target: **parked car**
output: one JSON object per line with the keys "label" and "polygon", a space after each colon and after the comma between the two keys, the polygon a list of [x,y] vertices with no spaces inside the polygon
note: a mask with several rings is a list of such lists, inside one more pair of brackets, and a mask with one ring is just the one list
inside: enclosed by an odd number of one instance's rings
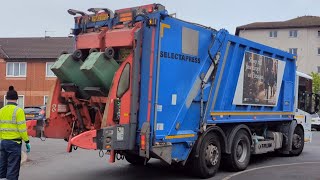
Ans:
{"label": "parked car", "polygon": [[311,117],[312,117],[311,124],[312,129],[316,129],[316,130],[320,131],[320,119],[319,114],[315,113],[316,114],[312,114]]}
{"label": "parked car", "polygon": [[26,119],[27,120],[45,120],[46,118],[46,106],[44,105],[42,106],[28,106],[24,108]]}

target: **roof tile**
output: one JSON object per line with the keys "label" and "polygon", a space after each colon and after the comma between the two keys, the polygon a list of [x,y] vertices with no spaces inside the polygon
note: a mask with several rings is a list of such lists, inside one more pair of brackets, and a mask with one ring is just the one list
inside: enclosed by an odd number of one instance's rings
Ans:
{"label": "roof tile", "polygon": [[0,38],[0,57],[7,59],[54,59],[58,57],[62,53],[60,52],[66,51],[70,53],[74,50],[74,39],[67,37],[36,37],[34,38]]}
{"label": "roof tile", "polygon": [[278,29],[297,28],[317,27],[320,27],[320,17],[318,16],[302,16],[296,18],[285,21],[271,22],[259,22],[251,23],[246,25],[240,26],[236,28],[236,35],[239,35],[240,30],[245,30],[264,29]]}

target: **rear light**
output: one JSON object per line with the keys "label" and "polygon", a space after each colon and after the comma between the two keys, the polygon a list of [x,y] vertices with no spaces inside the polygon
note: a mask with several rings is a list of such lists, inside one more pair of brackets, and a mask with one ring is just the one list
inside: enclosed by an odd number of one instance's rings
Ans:
{"label": "rear light", "polygon": [[113,134],[113,130],[111,128],[110,130],[106,130],[106,134],[108,135],[112,135]]}
{"label": "rear light", "polygon": [[133,13],[131,12],[125,12],[120,14],[119,22],[126,22],[134,20],[133,19]]}
{"label": "rear light", "polygon": [[111,142],[111,138],[109,137],[106,138],[106,143],[110,143]]}
{"label": "rear light", "polygon": [[140,136],[140,149],[142,150],[146,150],[146,136],[147,135],[143,134]]}
{"label": "rear light", "polygon": [[154,18],[150,19],[149,18],[148,25],[149,26],[156,26],[157,24],[157,20]]}
{"label": "rear light", "polygon": [[153,7],[149,7],[147,11],[149,12],[147,13],[152,13],[153,11]]}

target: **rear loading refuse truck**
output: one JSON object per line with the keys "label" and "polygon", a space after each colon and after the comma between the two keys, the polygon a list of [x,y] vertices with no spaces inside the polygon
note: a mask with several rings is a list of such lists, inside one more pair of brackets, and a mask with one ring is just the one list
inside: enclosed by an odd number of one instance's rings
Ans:
{"label": "rear loading refuse truck", "polygon": [[238,171],[246,169],[252,154],[260,154],[275,151],[279,153],[297,156],[303,151],[305,141],[311,141],[310,113],[313,109],[311,83],[312,79],[302,73],[296,73],[296,57],[289,53],[229,34],[225,29],[218,30],[194,23],[184,21],[170,16],[164,6],[157,4],[139,6],[113,11],[107,8],[90,8],[88,13],[71,9],[67,12],[75,17],[75,27],[71,30],[75,38],[75,51],[71,54],[62,54],[51,68],[57,77],[55,85],[52,89],[47,105],[47,119],[43,126],[35,121],[28,121],[29,136],[64,139],[68,142],[68,153],[75,147],[91,150],[99,150],[104,154],[108,154],[111,162],[122,159],[136,165],[147,163],[150,158],[157,158],[169,164],[177,164],[190,167],[198,177],[206,178],[214,176],[221,164],[231,170]]}

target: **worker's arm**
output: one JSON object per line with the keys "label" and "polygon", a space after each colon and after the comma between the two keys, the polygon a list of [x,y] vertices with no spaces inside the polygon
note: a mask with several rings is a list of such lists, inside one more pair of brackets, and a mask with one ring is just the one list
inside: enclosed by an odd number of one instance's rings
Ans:
{"label": "worker's arm", "polygon": [[[2,118],[2,107],[0,110],[0,121]],[[2,139],[2,131],[0,130],[0,139]],[[0,129],[3,128],[1,126],[3,125],[0,123]]]}
{"label": "worker's arm", "polygon": [[21,137],[25,143],[29,143],[29,138],[27,132],[27,128],[26,124],[25,115],[24,111],[21,109],[20,108],[17,112],[17,116],[16,118],[18,127],[18,131],[19,131]]}

